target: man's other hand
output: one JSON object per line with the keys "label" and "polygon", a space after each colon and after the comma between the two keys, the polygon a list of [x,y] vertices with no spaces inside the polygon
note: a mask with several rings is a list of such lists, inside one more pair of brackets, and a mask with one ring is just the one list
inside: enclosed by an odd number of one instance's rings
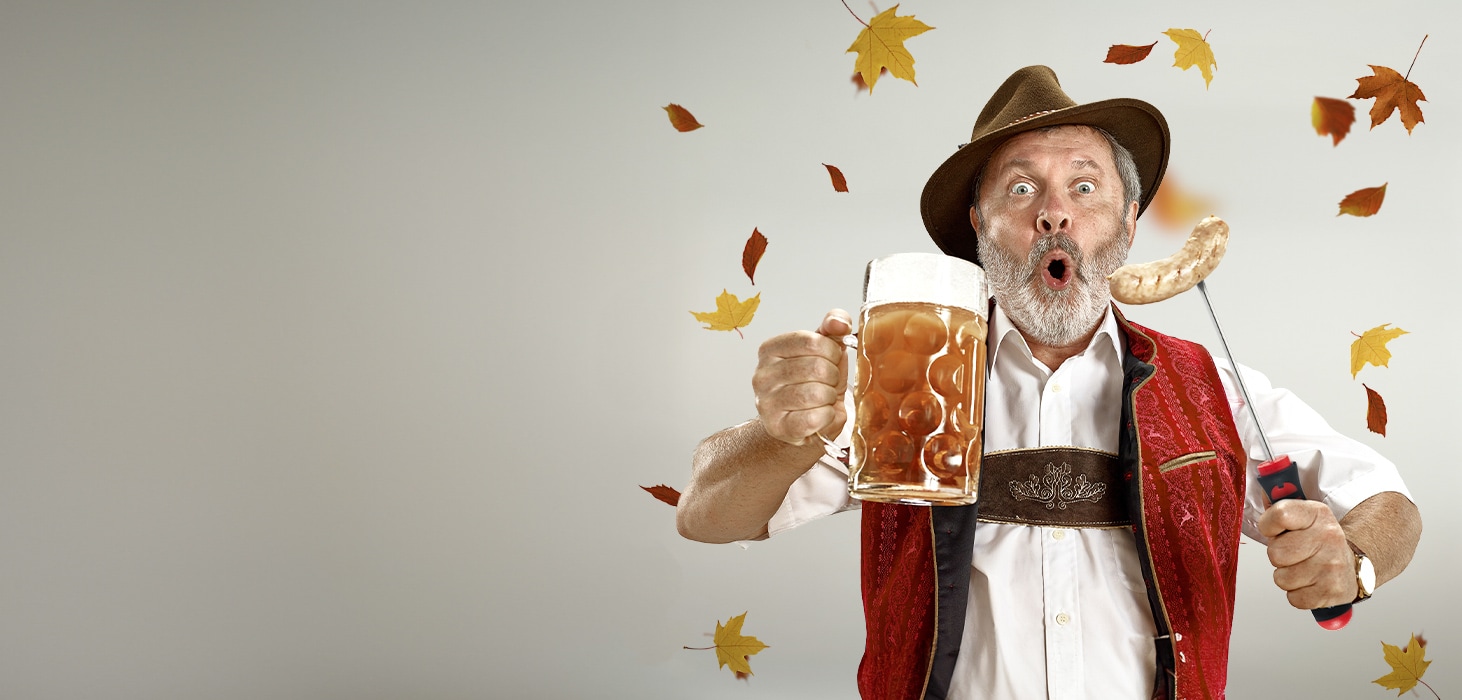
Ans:
{"label": "man's other hand", "polygon": [[848,361],[842,339],[852,331],[850,316],[845,310],[833,309],[827,313],[816,331],[797,331],[776,336],[765,341],[759,348],[759,362],[752,381],[759,418],[767,433],[778,440],[796,446],[802,445],[819,433],[831,439],[841,432],[847,417],[844,399],[848,376]]}
{"label": "man's other hand", "polygon": [[1268,557],[1275,569],[1273,582],[1286,592],[1291,606],[1309,610],[1353,602],[1357,594],[1355,559],[1344,532],[1329,507],[1318,501],[1284,500],[1274,504],[1263,513],[1258,523],[1259,533],[1269,538]]}

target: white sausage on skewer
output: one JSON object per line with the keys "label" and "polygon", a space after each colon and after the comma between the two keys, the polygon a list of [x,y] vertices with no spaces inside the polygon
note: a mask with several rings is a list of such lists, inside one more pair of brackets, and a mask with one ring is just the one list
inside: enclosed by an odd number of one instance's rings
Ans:
{"label": "white sausage on skewer", "polygon": [[1182,248],[1170,257],[1145,263],[1124,265],[1108,276],[1112,298],[1130,304],[1144,304],[1162,301],[1194,287],[1216,268],[1226,250],[1229,231],[1228,225],[1216,216],[1209,216],[1198,223]]}

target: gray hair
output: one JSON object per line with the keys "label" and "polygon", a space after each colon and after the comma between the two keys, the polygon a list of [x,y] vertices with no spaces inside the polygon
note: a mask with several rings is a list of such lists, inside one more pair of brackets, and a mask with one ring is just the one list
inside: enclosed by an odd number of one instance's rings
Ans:
{"label": "gray hair", "polygon": [[[1124,214],[1131,205],[1141,199],[1141,182],[1134,159],[1130,151],[1118,142],[1111,133],[1098,127],[1088,126],[1102,136],[1109,144],[1123,188],[1124,198]],[[985,229],[985,221],[979,207],[979,194],[985,171],[983,164],[973,182],[971,207],[975,214],[979,229]],[[1038,128],[1034,131],[1044,132],[1072,125],[1053,125]]]}

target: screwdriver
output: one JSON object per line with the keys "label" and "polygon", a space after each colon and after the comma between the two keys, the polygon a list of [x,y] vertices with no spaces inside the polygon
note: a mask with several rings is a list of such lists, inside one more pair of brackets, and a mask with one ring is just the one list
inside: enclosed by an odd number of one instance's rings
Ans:
{"label": "screwdriver", "polygon": [[[1258,466],[1258,481],[1272,502],[1288,499],[1307,499],[1300,484],[1297,466],[1288,455],[1274,456],[1258,418],[1253,402],[1231,353],[1209,297],[1205,282],[1200,280],[1197,285],[1215,327],[1226,358],[1233,367],[1238,386],[1259,435],[1264,457],[1268,460]],[[1352,605],[1348,604],[1311,610],[1317,624],[1328,630],[1339,630],[1347,625],[1352,615]]]}

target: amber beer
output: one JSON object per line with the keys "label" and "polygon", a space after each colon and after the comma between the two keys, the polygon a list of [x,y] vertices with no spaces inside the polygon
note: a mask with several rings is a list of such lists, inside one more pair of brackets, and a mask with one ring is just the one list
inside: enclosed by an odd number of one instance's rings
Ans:
{"label": "amber beer", "polygon": [[[981,460],[987,323],[981,269],[963,260],[925,254],[899,254],[871,262],[867,289],[859,323],[849,492],[858,499],[884,502],[955,505],[975,502]],[[883,274],[882,286],[887,286],[903,261],[885,262],[900,255],[941,260],[913,260],[922,265],[957,266],[956,279],[920,279],[904,291],[875,290],[874,274]],[[888,300],[919,296],[939,297],[945,302]],[[973,288],[929,289],[930,285],[969,285],[973,277]]]}

